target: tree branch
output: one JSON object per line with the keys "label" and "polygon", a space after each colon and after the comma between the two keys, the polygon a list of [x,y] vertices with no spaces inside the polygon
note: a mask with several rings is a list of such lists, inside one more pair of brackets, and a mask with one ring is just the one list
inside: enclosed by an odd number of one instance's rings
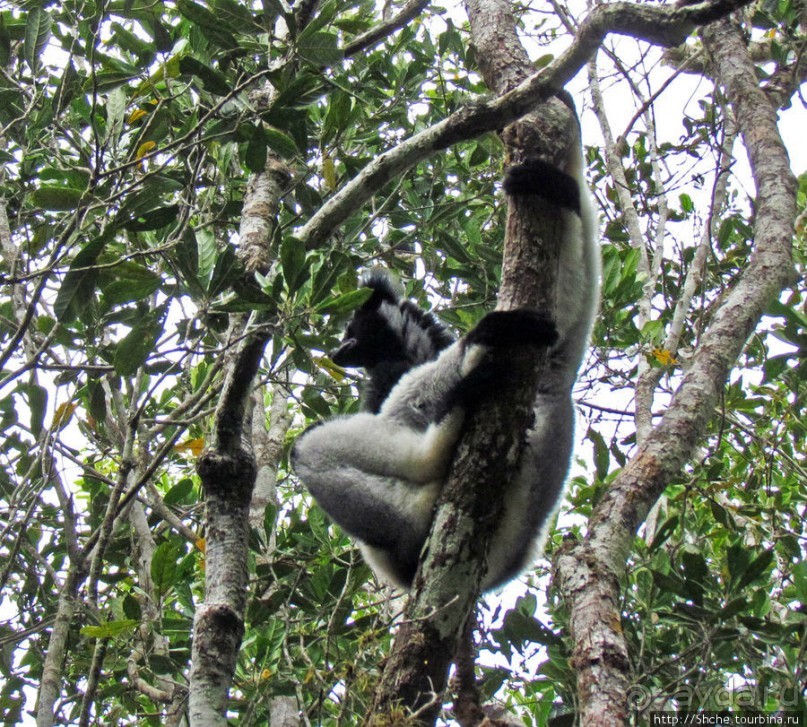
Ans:
{"label": "tree branch", "polygon": [[398,14],[389,20],[381,23],[355,38],[343,48],[344,57],[349,57],[361,52],[384,39],[404,26],[422,12],[429,5],[429,0],[410,0],[401,10]]}
{"label": "tree branch", "polygon": [[244,630],[248,557],[248,525],[249,505],[257,473],[257,469],[250,443],[244,439],[251,390],[269,334],[269,327],[256,327],[247,333],[232,354],[215,419],[215,429],[210,447],[201,455],[197,466],[207,503],[205,599],[195,616],[189,708],[192,724],[226,724],[227,699]]}

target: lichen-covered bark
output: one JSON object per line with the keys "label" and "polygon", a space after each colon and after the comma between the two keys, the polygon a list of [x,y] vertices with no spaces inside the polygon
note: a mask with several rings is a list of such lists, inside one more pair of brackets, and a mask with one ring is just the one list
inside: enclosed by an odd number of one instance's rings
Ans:
{"label": "lichen-covered bark", "polygon": [[238,257],[244,266],[245,271],[250,277],[256,271],[266,274],[272,262],[271,243],[281,196],[289,186],[291,179],[290,171],[284,163],[270,153],[263,172],[251,175],[247,184],[239,232]]}
{"label": "lichen-covered bark", "polygon": [[244,336],[241,345],[234,349],[216,414],[214,433],[209,447],[201,456],[197,466],[205,495],[207,512],[206,535],[205,599],[195,614],[189,705],[190,722],[194,727],[225,724],[228,695],[244,630],[243,619],[246,601],[249,507],[257,471],[255,459],[245,435],[244,426],[250,414],[248,404],[253,381],[267,340],[267,329],[241,330],[240,325],[237,329]]}

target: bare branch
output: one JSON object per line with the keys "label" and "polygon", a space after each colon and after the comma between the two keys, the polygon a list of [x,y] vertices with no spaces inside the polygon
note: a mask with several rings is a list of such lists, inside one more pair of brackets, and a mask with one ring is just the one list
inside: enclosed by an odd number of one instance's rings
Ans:
{"label": "bare branch", "polygon": [[381,23],[355,38],[342,49],[346,58],[361,52],[376,44],[403,27],[423,11],[429,5],[429,0],[410,0],[399,13],[387,21]]}

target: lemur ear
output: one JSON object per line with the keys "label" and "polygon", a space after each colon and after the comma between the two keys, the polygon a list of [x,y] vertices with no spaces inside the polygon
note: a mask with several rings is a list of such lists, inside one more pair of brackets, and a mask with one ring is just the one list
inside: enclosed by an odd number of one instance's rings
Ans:
{"label": "lemur ear", "polygon": [[384,302],[393,304],[397,304],[401,297],[401,291],[389,272],[383,269],[377,268],[363,273],[359,286],[369,288],[374,292],[362,308],[369,310],[377,309]]}

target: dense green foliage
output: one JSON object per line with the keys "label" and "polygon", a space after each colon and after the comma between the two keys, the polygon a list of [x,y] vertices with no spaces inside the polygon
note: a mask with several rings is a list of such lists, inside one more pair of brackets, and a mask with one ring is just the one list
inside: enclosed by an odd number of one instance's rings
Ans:
{"label": "dense green foliage", "polygon": [[[58,609],[75,594],[56,710],[61,723],[169,725],[184,706],[193,615],[204,581],[203,515],[194,461],[207,433],[225,367],[229,316],[258,309],[275,325],[262,376],[267,406],[288,388],[293,421],[285,440],[311,421],[356,408],[355,388],[326,358],[350,308],[358,270],[380,264],[398,271],[410,295],[462,332],[495,302],[501,254],[501,144],[493,134],[456,146],[390,183],[317,249],[304,250],[294,235],[328,197],[382,151],[485,93],[462,22],[434,7],[382,42],[345,58],[342,48],[378,21],[372,1],[327,0],[303,29],[279,1],[253,6],[230,0],[67,2],[51,5],[29,3],[0,11],[0,199],[8,218],[0,264],[0,426],[3,442],[0,473],[0,722],[23,723],[34,708]],[[751,340],[726,390],[700,458],[671,484],[636,542],[623,583],[623,626],[633,649],[634,706],[720,708],[739,700],[754,709],[804,708],[807,620],[805,413],[807,329],[803,290],[794,284]],[[726,106],[701,83],[680,129],[635,124],[620,152],[654,269],[643,273],[600,147],[589,148],[590,171],[604,219],[604,300],[591,357],[580,379],[579,460],[549,557],[565,535],[574,536],[636,444],[631,405],[639,365],[659,370],[654,414],[666,403],[715,303],[743,265],[753,246],[753,217],[739,182],[722,201],[712,194]],[[288,695],[314,724],[350,724],[366,709],[398,605],[374,584],[352,545],[311,502],[280,459],[276,500],[254,519],[248,622],[230,710],[235,724],[266,724],[272,699]],[[546,563],[516,586],[518,601],[487,599],[483,691],[513,706],[526,724],[545,725],[551,714],[574,709],[574,679],[565,638],[563,603],[544,602]],[[268,153],[286,161],[294,175],[273,231],[271,272],[245,280],[234,253],[248,175],[263,170]],[[805,39],[789,2],[765,5],[754,19],[774,45],[770,67],[785,67]],[[704,277],[686,310],[682,338],[673,351],[664,340],[693,265],[696,241],[718,214]],[[561,32],[544,16],[524,10],[524,31],[536,48]],[[255,108],[249,94],[268,82],[276,92],[268,108]],[[616,82],[640,77],[612,60],[605,60]],[[796,252],[803,271],[803,228]],[[654,90],[667,76],[646,80]],[[642,321],[640,300],[652,314]]]}

